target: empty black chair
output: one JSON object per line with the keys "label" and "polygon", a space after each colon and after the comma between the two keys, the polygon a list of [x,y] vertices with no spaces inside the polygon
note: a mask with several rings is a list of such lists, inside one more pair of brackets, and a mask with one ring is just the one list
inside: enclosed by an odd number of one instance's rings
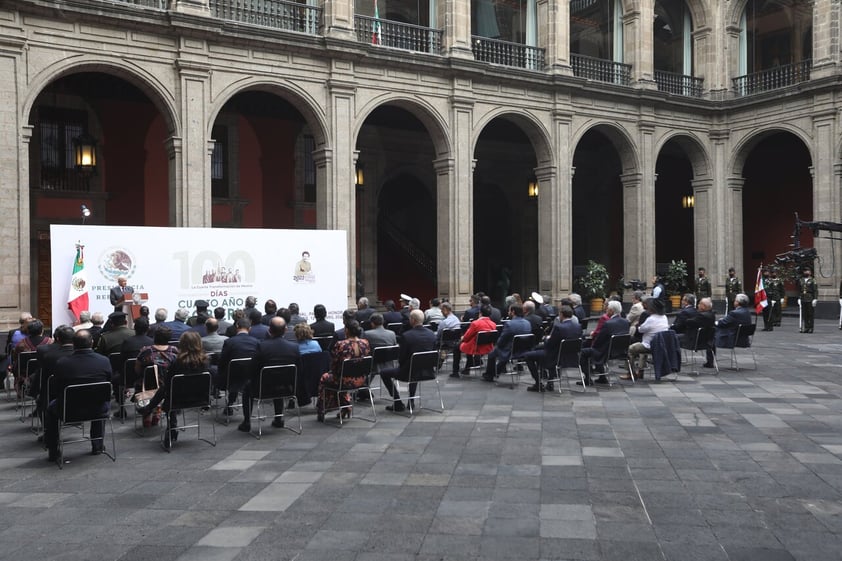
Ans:
{"label": "empty black chair", "polygon": [[[102,445],[102,452],[116,462],[116,444],[114,436],[113,427],[109,413],[109,407],[111,400],[112,384],[106,381],[92,383],[71,385],[64,388],[63,406],[58,426],[58,464],[61,470],[64,462],[64,446],[68,444],[84,442],[100,441]],[[62,431],[69,426],[81,428],[81,437],[71,440],[63,440]],[[111,453],[104,447],[105,429],[106,423],[111,433]],[[100,436],[93,436],[94,430],[93,423],[103,423],[102,431]],[[86,423],[91,423],[91,429],[86,437],[84,428]]]}
{"label": "empty black chair", "polygon": [[[442,414],[444,410],[444,405],[437,377],[438,357],[438,351],[432,351],[416,352],[411,356],[409,370],[407,374],[400,373],[393,379],[410,384],[417,384],[417,390],[415,394],[407,397],[407,410],[410,416],[417,410],[422,409],[421,400],[420,387],[423,382],[435,382],[441,409],[429,409]],[[413,405],[413,402],[417,402],[417,406]]]}

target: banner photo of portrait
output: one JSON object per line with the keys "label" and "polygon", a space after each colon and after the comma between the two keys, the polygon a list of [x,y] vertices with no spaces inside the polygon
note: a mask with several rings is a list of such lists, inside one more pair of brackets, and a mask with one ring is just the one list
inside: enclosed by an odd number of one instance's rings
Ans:
{"label": "banner photo of portrait", "polygon": [[[328,319],[339,319],[348,302],[347,244],[345,231],[319,230],[282,230],[51,225],[51,244],[52,316],[54,325],[75,322],[75,317],[67,303],[86,293],[89,310],[107,315],[115,309],[110,297],[115,287],[137,303],[144,295],[152,316],[157,308],[167,308],[171,320],[176,309],[183,307],[193,312],[196,300],[207,300],[211,308],[225,307],[227,318],[236,308],[244,308],[247,296],[255,296],[262,311],[263,302],[271,298],[282,308],[296,301],[303,315],[312,318],[313,306],[323,303],[328,311]],[[80,263],[76,245],[82,246]]]}

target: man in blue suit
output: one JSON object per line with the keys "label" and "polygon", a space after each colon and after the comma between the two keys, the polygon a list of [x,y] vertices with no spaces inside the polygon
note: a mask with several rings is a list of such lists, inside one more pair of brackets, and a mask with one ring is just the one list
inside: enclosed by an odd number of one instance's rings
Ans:
{"label": "man in blue suit", "polygon": [[610,317],[603,325],[590,347],[583,348],[580,357],[580,365],[585,375],[585,383],[589,386],[593,384],[590,375],[589,364],[596,366],[596,370],[601,374],[597,380],[598,383],[609,383],[604,375],[608,349],[613,335],[629,335],[630,322],[621,316],[622,306],[620,302],[611,300],[606,304],[606,312]]}
{"label": "man in blue suit", "polygon": [[509,307],[509,320],[504,326],[501,333],[494,350],[488,355],[486,369],[482,379],[488,382],[493,382],[497,373],[505,370],[506,362],[510,359],[515,335],[527,335],[532,333],[532,326],[527,320],[523,318],[523,309],[521,304],[514,303]]}
{"label": "man in blue suit", "polygon": [[[573,312],[571,306],[563,305],[561,309],[561,321],[556,321],[549,336],[545,340],[543,348],[526,353],[525,357],[531,374],[535,381],[534,385],[526,388],[530,391],[537,392],[555,390],[551,381],[545,387],[541,384],[538,370],[540,365],[541,372],[555,367],[562,340],[581,338],[583,331],[580,325],[572,320]],[[575,357],[572,366],[576,366]]]}
{"label": "man in blue suit", "polygon": [[179,308],[175,313],[173,321],[164,322],[164,325],[170,328],[173,340],[178,340],[183,333],[191,329],[186,323],[190,312],[185,308]]}
{"label": "man in blue suit", "polygon": [[[45,418],[45,443],[49,452],[48,461],[58,460],[58,424],[64,410],[64,391],[69,385],[111,381],[111,365],[109,359],[93,351],[93,342],[89,330],[80,330],[73,335],[73,353],[58,360],[53,373],[54,377],[51,383],[51,389],[56,397],[47,408]],[[90,435],[93,454],[100,454],[104,449],[102,437],[104,429],[103,421],[91,422]],[[107,415],[111,401],[87,404],[95,414]]]}
{"label": "man in blue suit", "polygon": [[[409,315],[410,323],[410,328],[403,332],[398,341],[400,347],[399,366],[395,368],[383,369],[380,374],[383,385],[394,399],[393,405],[386,408],[391,411],[400,412],[406,410],[398,391],[394,386],[393,379],[408,380],[411,360],[414,353],[435,350],[436,338],[435,334],[424,326],[424,313],[417,309],[411,311]],[[415,395],[417,384],[411,383],[409,387],[410,397]]]}
{"label": "man in blue suit", "polygon": [[214,382],[215,388],[227,390],[227,407],[224,414],[233,415],[232,406],[236,401],[239,392],[249,379],[232,377],[229,386],[227,385],[228,371],[232,360],[242,358],[252,358],[256,356],[259,341],[248,333],[252,323],[246,318],[238,318],[236,325],[236,334],[225,340],[220,354],[217,372]]}
{"label": "man in blue suit", "polygon": [[747,295],[741,293],[736,295],[734,302],[734,308],[729,311],[727,315],[716,322],[715,341],[716,348],[733,348],[736,341],[736,330],[739,325],[749,325],[752,323],[751,314],[749,308],[749,299]]}
{"label": "man in blue suit", "polygon": [[[267,366],[288,365],[295,365],[298,371],[301,371],[300,351],[297,343],[285,339],[286,323],[282,317],[276,316],[270,319],[269,330],[269,338],[259,342],[251,379],[243,391],[243,408],[244,420],[237,429],[246,432],[250,432],[250,417],[253,395],[257,395],[259,391],[259,375],[262,368]],[[283,399],[274,399],[274,407],[277,415],[283,415],[284,409]],[[273,419],[272,426],[279,428],[284,427],[284,418],[280,416]],[[290,396],[295,393],[290,387]]]}

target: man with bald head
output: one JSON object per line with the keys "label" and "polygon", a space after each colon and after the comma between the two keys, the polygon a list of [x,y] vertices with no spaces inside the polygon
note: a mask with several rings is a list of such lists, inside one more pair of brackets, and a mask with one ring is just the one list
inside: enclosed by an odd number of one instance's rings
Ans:
{"label": "man with bald head", "polygon": [[[413,309],[409,315],[409,328],[402,333],[398,342],[400,347],[399,364],[397,368],[386,369],[380,372],[383,385],[394,399],[394,404],[385,408],[391,411],[400,412],[406,409],[394,384],[393,379],[405,381],[409,379],[409,371],[412,355],[417,352],[430,351],[435,349],[436,339],[435,334],[424,326],[424,313],[418,309]],[[411,397],[415,395],[417,384],[411,383],[409,390]]]}
{"label": "man with bald head", "polygon": [[[297,343],[285,339],[286,323],[282,317],[276,316],[270,319],[268,337],[259,343],[254,361],[255,365],[250,382],[246,386],[243,392],[243,409],[244,421],[238,426],[238,430],[249,433],[251,429],[250,425],[252,402],[252,396],[257,394],[259,390],[259,375],[262,368],[268,366],[293,364],[300,371],[301,367],[299,347]],[[282,399],[275,399],[274,404],[276,415],[284,415],[284,404]],[[273,419],[272,426],[281,429],[284,425],[284,418],[280,416]],[[290,388],[290,394],[294,393]]]}

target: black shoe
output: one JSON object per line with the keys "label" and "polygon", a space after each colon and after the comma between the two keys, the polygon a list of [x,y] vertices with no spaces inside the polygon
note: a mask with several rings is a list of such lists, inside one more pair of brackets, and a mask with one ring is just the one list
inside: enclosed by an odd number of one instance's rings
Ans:
{"label": "black shoe", "polygon": [[[608,385],[610,383],[606,376],[602,375],[597,378],[596,383]],[[592,381],[591,386],[593,383]]]}
{"label": "black shoe", "polygon": [[548,382],[545,387],[545,390],[549,392],[553,392],[554,390],[554,386],[553,382]]}
{"label": "black shoe", "polygon": [[398,412],[402,412],[406,410],[406,409],[405,405],[401,402],[396,402],[392,405],[386,406],[386,410],[389,411]]}
{"label": "black shoe", "polygon": [[451,378],[457,378],[457,379],[461,377],[459,373],[458,372],[454,372],[448,376]]}
{"label": "black shoe", "polygon": [[[587,380],[584,382],[584,386],[591,387],[595,384],[594,383],[592,380]],[[577,380],[576,385],[581,386],[583,386],[583,382],[582,381],[578,381]]]}
{"label": "black shoe", "polygon": [[229,417],[234,415],[234,410],[233,408],[229,406],[224,409],[223,414],[225,416],[229,416]]}
{"label": "black shoe", "polygon": [[712,363],[706,363],[702,365],[704,369],[705,368],[715,368],[714,364]]}
{"label": "black shoe", "polygon": [[271,423],[272,427],[279,428],[284,428],[285,424],[285,422],[283,418],[277,417]]}
{"label": "black shoe", "polygon": [[245,421],[238,425],[237,430],[244,432],[249,432],[251,431],[251,427],[249,421]]}
{"label": "black shoe", "polygon": [[372,402],[372,397],[370,392],[368,391],[364,391],[366,392],[358,392],[356,396],[356,401],[362,403],[370,403],[371,400]]}
{"label": "black shoe", "polygon": [[495,381],[493,377],[490,378],[484,375],[483,374],[482,379],[483,381],[492,383]]}
{"label": "black shoe", "polygon": [[544,391],[544,387],[537,383],[527,387],[527,391],[534,392],[542,392]]}
{"label": "black shoe", "polygon": [[49,450],[48,453],[47,461],[52,462],[57,462],[59,458],[59,455],[57,450]]}
{"label": "black shoe", "polygon": [[93,445],[91,455],[98,455],[103,454],[105,450],[103,445]]}

